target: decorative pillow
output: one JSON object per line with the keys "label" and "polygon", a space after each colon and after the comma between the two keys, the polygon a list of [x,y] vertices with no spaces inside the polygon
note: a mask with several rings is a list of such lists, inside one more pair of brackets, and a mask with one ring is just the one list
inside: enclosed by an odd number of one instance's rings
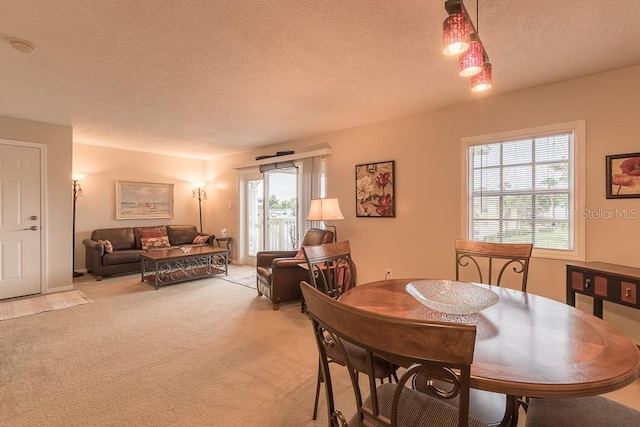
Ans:
{"label": "decorative pillow", "polygon": [[107,253],[112,253],[113,251],[113,247],[112,243],[108,240],[98,240],[98,243],[102,244],[104,246],[106,254]]}
{"label": "decorative pillow", "polygon": [[147,250],[160,249],[170,247],[170,243],[168,237],[169,236],[162,236],[160,237],[145,237],[141,238],[142,249],[146,251]]}
{"label": "decorative pillow", "polygon": [[192,243],[195,244],[202,244],[206,243],[210,236],[206,235],[199,235],[195,237]]}
{"label": "decorative pillow", "polygon": [[146,238],[155,238],[159,237],[166,236],[166,233],[162,230],[157,229],[153,230],[142,230],[141,233],[141,237]]}
{"label": "decorative pillow", "polygon": [[305,259],[304,252],[302,247],[300,247],[300,248],[296,254],[294,258],[297,259]]}

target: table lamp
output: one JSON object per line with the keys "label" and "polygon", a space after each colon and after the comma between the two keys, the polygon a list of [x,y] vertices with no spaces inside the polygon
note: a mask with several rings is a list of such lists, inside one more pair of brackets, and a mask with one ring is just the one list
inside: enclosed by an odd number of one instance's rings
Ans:
{"label": "table lamp", "polygon": [[325,198],[323,199],[312,199],[310,204],[308,216],[307,217],[307,221],[322,221],[325,227],[329,227],[333,229],[334,235],[334,242],[338,242],[337,235],[337,228],[326,223],[327,220],[333,220],[344,219],[343,215],[340,209],[338,199],[332,198]]}

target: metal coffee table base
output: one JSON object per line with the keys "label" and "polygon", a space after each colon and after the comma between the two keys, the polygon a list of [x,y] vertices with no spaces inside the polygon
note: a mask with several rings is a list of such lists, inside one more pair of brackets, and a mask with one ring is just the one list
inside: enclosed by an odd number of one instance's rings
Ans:
{"label": "metal coffee table base", "polygon": [[154,257],[152,258],[143,255],[141,263],[141,281],[154,285],[156,290],[163,285],[186,281],[223,274],[228,276],[228,259],[229,251],[217,251],[204,254],[185,254],[181,256],[170,256],[163,258]]}

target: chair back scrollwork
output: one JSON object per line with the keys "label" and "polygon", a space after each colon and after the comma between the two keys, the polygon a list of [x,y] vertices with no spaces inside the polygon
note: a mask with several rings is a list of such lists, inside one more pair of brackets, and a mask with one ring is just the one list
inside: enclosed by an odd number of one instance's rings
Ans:
{"label": "chair back scrollwork", "polygon": [[343,241],[341,242],[325,244],[317,246],[304,246],[303,250],[310,274],[310,282],[315,288],[332,297],[337,299],[345,292],[355,286],[356,280],[356,272],[355,265],[352,259],[351,254],[349,241]]}
{"label": "chair back scrollwork", "polygon": [[455,239],[456,265],[456,280],[465,280],[500,286],[506,281],[526,293],[528,276],[529,262],[533,248],[533,244],[509,243],[492,243]]}

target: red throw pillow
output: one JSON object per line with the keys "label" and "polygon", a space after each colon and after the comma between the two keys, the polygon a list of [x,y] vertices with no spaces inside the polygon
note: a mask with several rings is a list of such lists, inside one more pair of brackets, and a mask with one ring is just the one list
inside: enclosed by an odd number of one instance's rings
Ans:
{"label": "red throw pillow", "polygon": [[299,259],[305,260],[304,252],[302,247],[300,247],[300,248],[296,254],[294,258]]}
{"label": "red throw pillow", "polygon": [[166,236],[166,234],[163,230],[157,229],[154,229],[150,230],[142,230],[141,233],[141,237],[146,238],[154,238]]}

